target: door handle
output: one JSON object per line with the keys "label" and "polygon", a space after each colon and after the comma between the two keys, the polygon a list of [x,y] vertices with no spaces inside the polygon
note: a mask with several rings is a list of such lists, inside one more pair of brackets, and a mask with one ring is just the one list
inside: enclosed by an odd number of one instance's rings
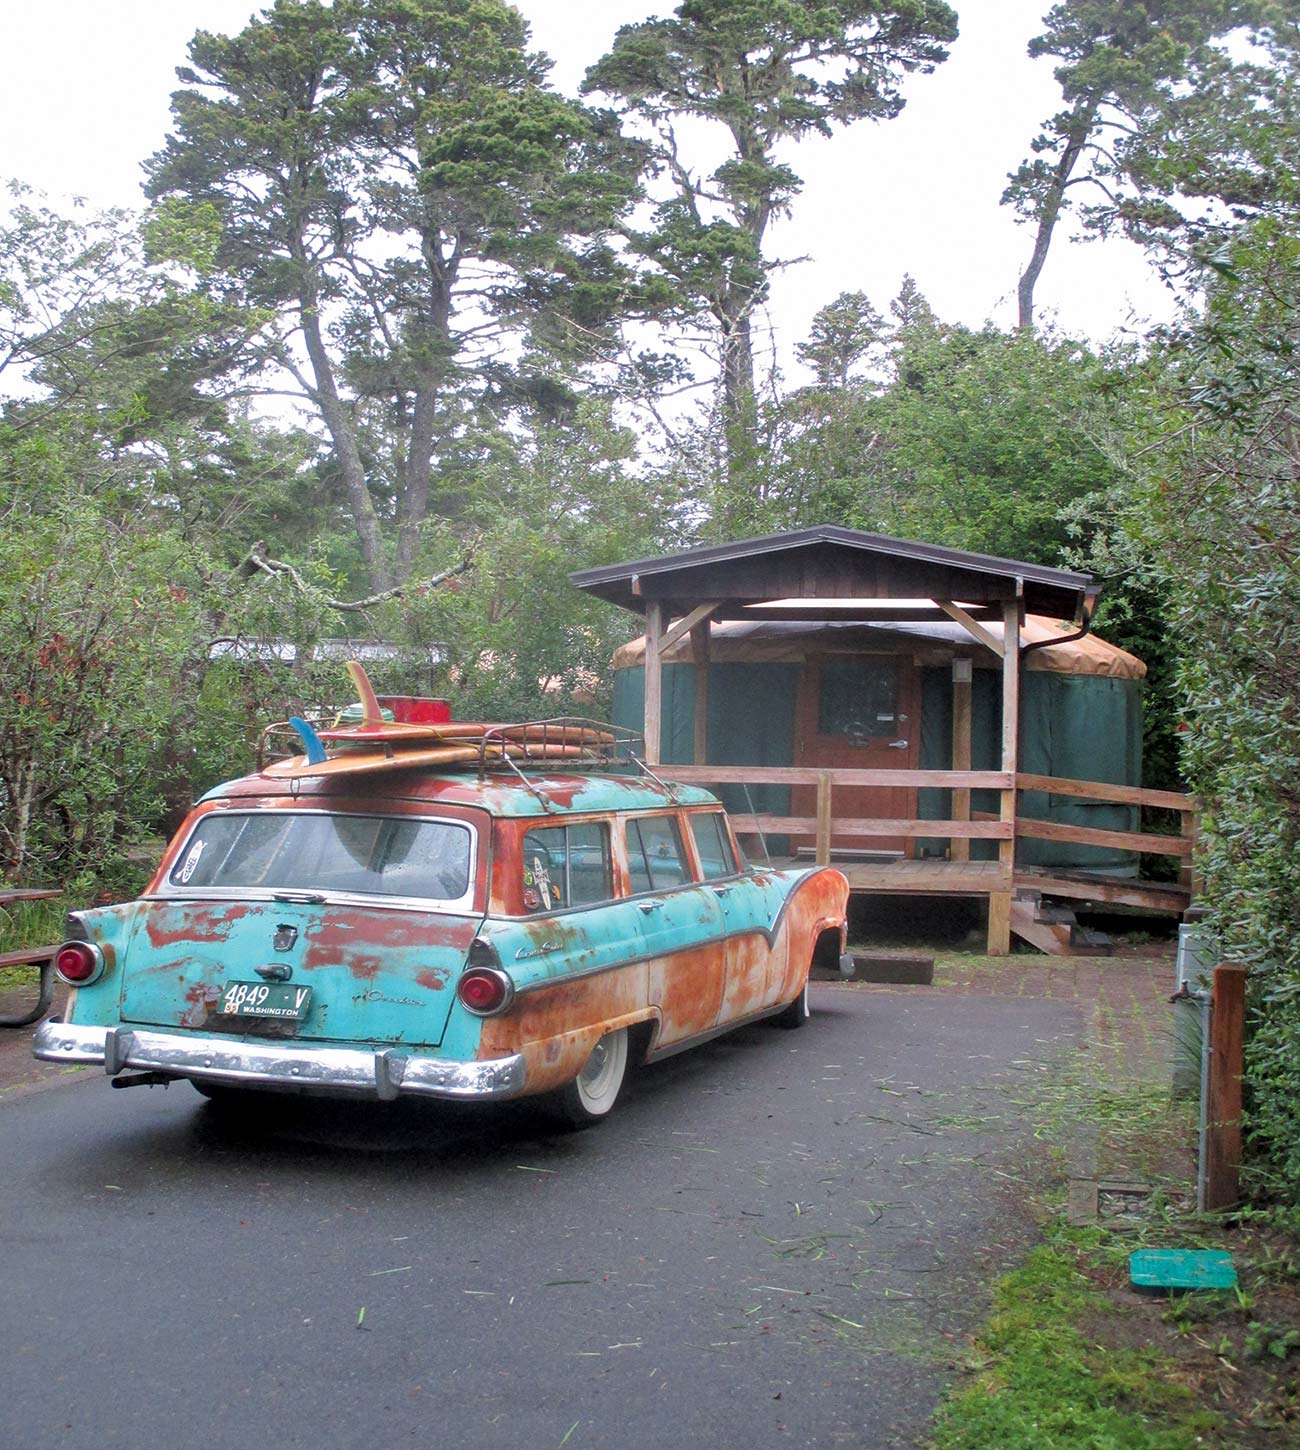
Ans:
{"label": "door handle", "polygon": [[658,901],[643,901],[638,903],[638,908],[643,914],[648,914],[661,908],[662,903]]}
{"label": "door handle", "polygon": [[731,886],[713,886],[711,889],[716,896],[723,897],[730,893]]}
{"label": "door handle", "polygon": [[902,739],[890,743],[886,748],[893,750],[900,750],[907,749],[910,743],[908,739]]}

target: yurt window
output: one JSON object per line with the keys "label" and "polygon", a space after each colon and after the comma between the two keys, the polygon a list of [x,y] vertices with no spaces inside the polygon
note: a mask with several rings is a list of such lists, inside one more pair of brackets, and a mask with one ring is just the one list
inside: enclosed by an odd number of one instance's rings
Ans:
{"label": "yurt window", "polygon": [[898,733],[896,724],[899,688],[899,670],[896,662],[877,657],[867,669],[859,659],[825,660],[821,665],[818,728],[819,734],[860,738],[894,737]]}

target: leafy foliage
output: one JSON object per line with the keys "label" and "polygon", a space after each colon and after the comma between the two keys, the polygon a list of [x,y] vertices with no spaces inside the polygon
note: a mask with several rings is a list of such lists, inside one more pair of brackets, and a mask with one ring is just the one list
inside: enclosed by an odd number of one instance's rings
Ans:
{"label": "leafy foliage", "polygon": [[1251,966],[1255,1017],[1248,1064],[1253,1138],[1292,1195],[1300,1194],[1300,806],[1300,457],[1300,379],[1294,362],[1300,335],[1300,240],[1261,222],[1241,231],[1223,257],[1229,272],[1210,282],[1207,310],[1172,341],[1181,383],[1181,408],[1170,417],[1163,448],[1147,454],[1129,524],[1170,586],[1171,624],[1180,648],[1179,684],[1186,700],[1185,762],[1191,781],[1205,799],[1203,830],[1207,894],[1223,952]]}

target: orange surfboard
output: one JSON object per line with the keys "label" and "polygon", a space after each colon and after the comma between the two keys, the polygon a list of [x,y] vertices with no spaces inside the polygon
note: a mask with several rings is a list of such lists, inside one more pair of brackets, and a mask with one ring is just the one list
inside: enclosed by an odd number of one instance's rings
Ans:
{"label": "orange surfboard", "polygon": [[[372,773],[417,767],[436,768],[478,763],[481,749],[474,745],[430,745],[391,751],[353,748],[313,765],[306,756],[298,756],[272,763],[263,769],[262,774],[274,778],[309,778]],[[586,753],[582,746],[569,744],[521,745],[504,747],[511,757],[532,760],[547,759],[571,759]],[[486,762],[492,763],[501,759],[502,747],[488,745],[485,754]]]}

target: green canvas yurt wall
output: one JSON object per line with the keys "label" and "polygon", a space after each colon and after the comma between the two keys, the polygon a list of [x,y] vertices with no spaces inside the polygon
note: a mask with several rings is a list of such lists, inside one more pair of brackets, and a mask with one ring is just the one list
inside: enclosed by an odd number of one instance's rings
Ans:
{"label": "green canvas yurt wall", "polygon": [[[1026,773],[1137,786],[1141,785],[1142,703],[1140,680],[1028,670],[1022,675],[1019,766]],[[1023,792],[1019,798],[1018,812],[1025,817],[1080,826],[1133,831],[1139,830],[1139,808]],[[951,756],[952,701],[949,669],[932,668],[922,671],[921,769],[947,769]],[[972,770],[1000,770],[1001,716],[1001,680],[996,671],[975,670],[972,683]],[[1028,866],[1127,871],[1138,866],[1134,853],[1070,843],[1022,839],[1017,842],[1017,860]],[[920,819],[942,819],[950,817],[950,792],[924,789],[917,794]],[[997,792],[973,792],[972,810],[998,812]],[[972,841],[971,859],[996,859],[996,842]],[[942,853],[945,841],[921,841],[920,847]]]}
{"label": "green canvas yurt wall", "polygon": [[[709,763],[782,766],[794,763],[794,712],[801,666],[793,663],[718,663],[711,666],[707,735]],[[693,665],[668,665],[663,667],[663,689],[661,759],[670,764],[693,764],[695,673]],[[786,786],[720,786],[717,792],[730,812],[790,815],[790,790]],[[639,731],[644,720],[644,666],[616,669],[614,679],[614,723]],[[772,838],[771,849],[782,852],[785,842]]]}
{"label": "green canvas yurt wall", "polygon": [[[1063,645],[1049,668],[1041,667],[1045,650],[1021,676],[1020,770],[1027,773],[1141,786],[1142,666],[1132,657],[1090,636],[1086,651]],[[795,714],[802,663],[798,658],[737,660],[748,641],[728,636],[725,658],[711,663],[707,731],[709,764],[795,765]],[[919,762],[921,769],[948,769],[951,761],[952,715],[951,659],[940,663],[932,650],[945,628],[913,630],[898,645],[914,653],[923,642],[934,661],[920,667],[921,719]],[[662,757],[665,763],[693,764],[695,673],[694,664],[669,662],[663,666]],[[977,668],[972,671],[972,769],[1000,770],[1001,726],[1001,678],[997,669]],[[1139,830],[1138,808],[1025,793],[1019,798],[1021,815],[1060,823],[1123,830]],[[1070,843],[1021,839],[1017,844],[1017,859],[1030,866],[1136,872],[1134,853]],[[644,720],[644,670],[639,649],[630,645],[614,657],[614,722],[639,731]],[[718,791],[731,811],[790,814],[790,789],[772,786],[726,786]],[[924,789],[918,792],[919,819],[945,819],[952,809],[948,790]],[[974,792],[972,810],[997,812],[996,792]],[[972,841],[973,859],[994,859],[996,842]],[[918,853],[943,854],[948,842],[933,838],[917,842]],[[771,649],[777,626],[768,625],[750,647]],[[880,653],[885,635],[873,630],[867,652]],[[782,852],[785,843],[772,841],[772,850]]]}

